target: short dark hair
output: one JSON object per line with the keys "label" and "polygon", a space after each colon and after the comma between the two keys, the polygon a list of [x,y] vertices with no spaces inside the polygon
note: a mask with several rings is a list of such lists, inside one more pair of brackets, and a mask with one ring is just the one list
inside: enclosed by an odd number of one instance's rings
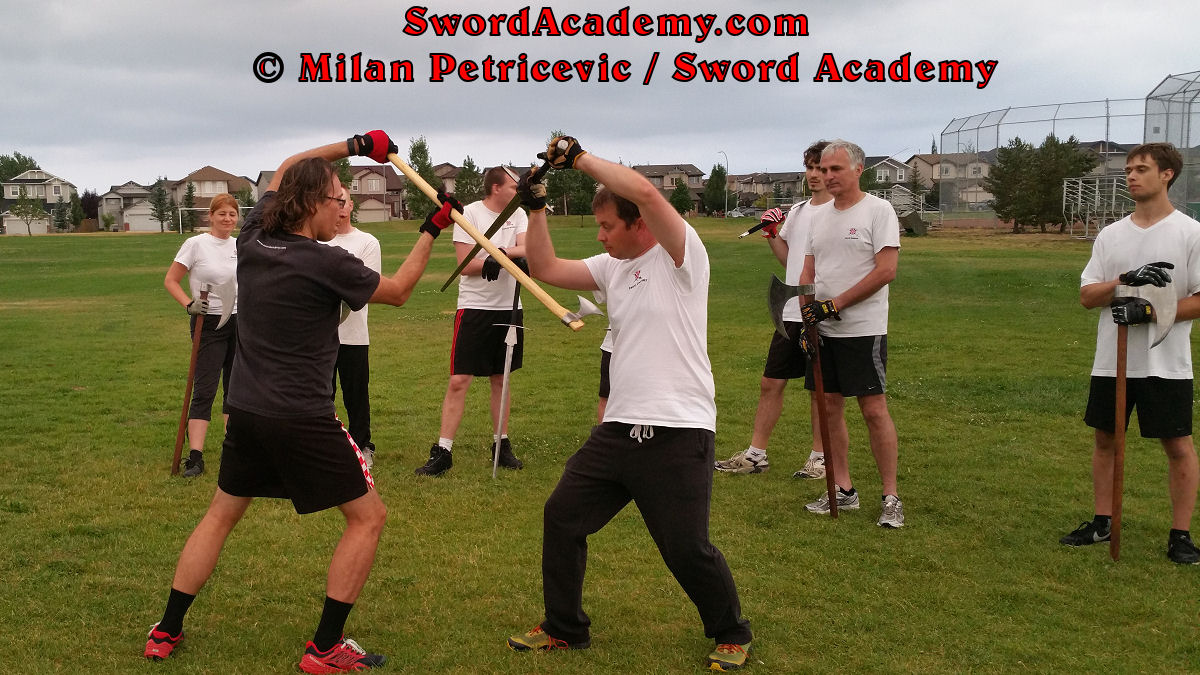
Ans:
{"label": "short dark hair", "polygon": [[592,204],[593,214],[601,206],[611,204],[615,207],[618,218],[624,222],[628,229],[640,216],[640,209],[635,203],[618,195],[605,186],[601,186],[595,194]]}
{"label": "short dark hair", "polygon": [[1160,171],[1170,170],[1174,173],[1168,183],[1168,189],[1172,186],[1181,173],[1183,164],[1181,154],[1172,144],[1163,142],[1154,142],[1138,145],[1127,153],[1127,161],[1136,157],[1145,156],[1153,160]]}
{"label": "short dark hair", "polygon": [[803,154],[803,161],[806,167],[811,164],[814,165],[819,165],[821,158],[821,154],[829,142],[824,140],[819,140],[808,147]]}
{"label": "short dark hair", "polygon": [[489,169],[484,173],[483,188],[483,193],[486,198],[491,195],[495,186],[502,185],[506,179],[511,178],[505,168],[501,166],[497,166]]}
{"label": "short dark hair", "polygon": [[331,162],[319,157],[310,157],[296,162],[284,172],[274,200],[267,208],[263,216],[263,230],[269,232],[295,232],[300,230],[304,223],[316,213],[318,207],[335,179],[335,169]]}

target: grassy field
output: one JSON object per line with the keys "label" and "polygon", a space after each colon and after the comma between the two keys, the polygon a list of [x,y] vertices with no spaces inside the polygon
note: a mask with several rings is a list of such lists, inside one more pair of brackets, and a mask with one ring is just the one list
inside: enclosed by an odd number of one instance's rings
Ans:
{"label": "grassy field", "polygon": [[[900,437],[900,485],[908,520],[903,531],[877,529],[879,485],[863,427],[851,405],[851,468],[865,507],[833,521],[803,511],[824,485],[790,478],[808,453],[805,397],[794,384],[770,448],[773,471],[758,476],[715,476],[711,536],[728,558],[756,636],[752,672],[1185,672],[1200,667],[1199,568],[1176,567],[1164,557],[1169,518],[1164,459],[1157,445],[1132,434],[1128,451],[1122,560],[1113,564],[1103,546],[1071,551],[1056,539],[1091,515],[1090,434],[1081,422],[1097,318],[1078,305],[1078,278],[1091,246],[1062,236],[943,231],[903,241],[900,270],[891,292],[889,399]],[[0,238],[0,528],[0,638],[9,672],[126,673],[291,672],[320,612],[325,568],[342,523],[336,511],[300,518],[287,503],[262,500],[251,508],[187,619],[188,643],[166,664],[148,664],[140,658],[147,627],[160,617],[178,552],[213,494],[217,453],[210,453],[210,472],[192,482],[168,476],[187,363],[186,318],[160,284],[181,239],[172,235],[99,234]],[[593,422],[602,318],[573,334],[528,298],[526,366],[514,378],[513,439],[527,469],[490,479],[486,390],[473,387],[450,474],[438,480],[414,477],[437,433],[455,294],[436,292],[454,265],[450,244],[439,240],[435,259],[408,306],[371,310],[376,481],[391,513],[378,561],[347,629],[366,646],[390,656],[386,672],[515,673],[676,673],[700,670],[709,647],[694,609],[664,567],[634,508],[627,509],[591,541],[585,605],[593,619],[593,648],[581,652],[530,655],[509,653],[503,639],[533,626],[542,616],[540,566],[542,503]],[[771,323],[764,302],[768,274],[781,271],[761,241],[734,239],[746,224],[697,219],[712,261],[709,344],[717,386],[719,457],[747,445]],[[590,219],[560,218],[553,233],[560,255],[583,256],[598,251]],[[366,226],[382,240],[385,269],[393,270],[414,241],[414,223]],[[551,291],[566,306],[573,295]]]}

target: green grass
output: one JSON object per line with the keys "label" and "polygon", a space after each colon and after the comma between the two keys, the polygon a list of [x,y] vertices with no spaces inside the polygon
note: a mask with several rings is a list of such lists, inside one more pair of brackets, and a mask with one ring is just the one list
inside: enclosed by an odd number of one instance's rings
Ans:
{"label": "green grass", "polygon": [[[809,428],[804,395],[794,383],[771,445],[772,472],[757,476],[715,476],[711,536],[729,560],[756,637],[753,672],[1188,671],[1200,664],[1200,632],[1195,600],[1200,570],[1172,566],[1163,555],[1169,522],[1164,459],[1156,444],[1131,435],[1128,452],[1122,561],[1114,565],[1103,548],[1067,550],[1056,539],[1091,514],[1090,433],[1081,422],[1097,316],[1078,307],[1078,280],[1090,245],[1059,236],[944,231],[903,241],[900,272],[891,290],[889,400],[900,438],[900,481],[909,526],[896,533],[875,528],[879,484],[861,421],[850,404],[851,467],[865,507],[833,521],[803,511],[824,486],[789,478],[805,459]],[[0,533],[0,640],[11,672],[171,673],[292,671],[319,615],[326,565],[342,523],[336,511],[300,518],[287,503],[260,500],[231,537],[215,574],[188,616],[188,644],[169,663],[152,665],[141,660],[145,631],[160,616],[178,551],[212,496],[216,468],[194,482],[167,476],[189,349],[185,317],[160,284],[180,239],[169,235],[102,234],[0,239]],[[533,626],[542,616],[540,565],[542,504],[593,421],[602,318],[573,334],[527,297],[527,365],[514,377],[513,443],[528,468],[491,480],[485,386],[472,387],[451,474],[435,480],[413,477],[436,436],[446,377],[454,293],[436,291],[454,265],[450,245],[440,240],[428,273],[407,307],[371,309],[372,359],[377,483],[391,514],[376,566],[350,621],[349,632],[390,657],[387,672],[516,673],[672,673],[700,671],[708,647],[694,609],[671,577],[632,507],[592,538],[584,603],[593,619],[593,649],[565,654],[519,655],[504,649],[504,638]],[[783,273],[760,241],[735,239],[745,222],[698,219],[712,262],[709,345],[717,386],[719,455],[728,456],[747,444],[770,327],[763,297],[769,273]],[[560,255],[583,257],[599,250],[588,219],[561,218],[553,234]],[[367,225],[383,243],[385,269],[395,269],[414,241],[414,223]],[[574,294],[550,289],[568,307]]]}

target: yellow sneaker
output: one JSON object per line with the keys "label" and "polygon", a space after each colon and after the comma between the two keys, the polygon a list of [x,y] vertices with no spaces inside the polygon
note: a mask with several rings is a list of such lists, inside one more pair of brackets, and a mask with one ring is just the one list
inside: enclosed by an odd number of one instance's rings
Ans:
{"label": "yellow sneaker", "polygon": [[515,651],[542,651],[574,649],[585,649],[590,647],[590,640],[573,643],[554,638],[543,631],[540,624],[524,634],[510,637],[507,642],[509,648]]}
{"label": "yellow sneaker", "polygon": [[751,642],[743,644],[725,643],[717,645],[713,652],[708,655],[707,664],[710,670],[725,672],[743,668],[746,664],[751,648]]}

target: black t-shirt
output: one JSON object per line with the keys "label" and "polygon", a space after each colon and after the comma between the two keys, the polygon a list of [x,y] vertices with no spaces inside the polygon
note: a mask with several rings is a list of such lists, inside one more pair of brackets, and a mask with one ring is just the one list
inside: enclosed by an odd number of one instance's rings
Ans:
{"label": "black t-shirt", "polygon": [[237,239],[238,337],[228,396],[229,404],[239,409],[269,417],[291,418],[334,413],[332,382],[339,343],[338,330],[342,300],[355,310],[362,309],[379,284],[379,275],[340,247],[328,246],[297,234],[264,232],[261,226],[264,208],[275,200],[275,192],[266,193],[247,217]]}

